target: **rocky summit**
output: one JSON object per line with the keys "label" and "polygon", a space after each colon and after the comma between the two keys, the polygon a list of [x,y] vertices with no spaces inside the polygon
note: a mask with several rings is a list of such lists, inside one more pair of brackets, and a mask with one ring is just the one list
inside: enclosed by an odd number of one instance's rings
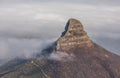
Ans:
{"label": "rocky summit", "polygon": [[84,48],[89,47],[93,47],[93,43],[92,42],[89,38],[87,34],[84,30],[83,26],[80,22],[80,21],[77,20],[72,18],[71,20],[70,18],[66,25],[65,30],[62,34],[61,36],[57,41],[57,50],[61,50],[64,51],[68,50],[77,46],[78,47]]}
{"label": "rocky summit", "polygon": [[69,19],[65,27],[65,30],[55,43],[50,46],[42,50],[42,54],[41,52],[37,54],[36,53],[36,57],[31,59],[19,59],[17,58],[10,61],[4,65],[0,67],[0,78],[120,78],[120,56],[112,53],[108,51],[92,41],[90,39],[87,34],[84,30],[83,26],[78,20],[71,18],[73,19]]}

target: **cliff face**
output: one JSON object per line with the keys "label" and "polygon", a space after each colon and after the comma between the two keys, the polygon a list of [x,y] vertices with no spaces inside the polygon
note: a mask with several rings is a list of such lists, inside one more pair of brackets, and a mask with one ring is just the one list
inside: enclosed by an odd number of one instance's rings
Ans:
{"label": "cliff face", "polygon": [[69,19],[69,20],[66,25],[65,30],[62,34],[61,36],[57,41],[57,47],[56,45],[57,50],[61,50],[64,51],[68,50],[77,46],[78,47],[84,48],[89,47],[93,47],[93,43],[92,42],[89,38],[87,34],[84,30],[83,25],[80,23],[81,22],[75,19]]}
{"label": "cliff face", "polygon": [[[108,51],[96,44],[90,40],[87,34],[84,30],[83,26],[78,20],[74,19],[70,19],[67,24],[65,28],[65,30],[62,34],[60,38],[56,41],[54,47],[53,45],[43,50],[43,52],[35,58],[27,60],[21,60],[23,61],[18,60],[14,60],[9,62],[0,68],[0,78],[120,78],[120,56],[119,56]],[[42,56],[44,56],[47,58],[38,59]]]}

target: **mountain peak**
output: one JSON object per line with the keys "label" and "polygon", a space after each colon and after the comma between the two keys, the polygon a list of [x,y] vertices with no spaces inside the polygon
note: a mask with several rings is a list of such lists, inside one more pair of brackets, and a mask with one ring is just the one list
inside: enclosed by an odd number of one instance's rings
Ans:
{"label": "mountain peak", "polygon": [[65,31],[62,33],[61,37],[66,36],[64,35],[68,33],[67,32],[72,30],[76,28],[80,28],[77,30],[81,30],[82,31],[83,30],[83,26],[80,21],[76,20],[78,19],[70,18],[72,19],[69,19],[65,27]]}
{"label": "mountain peak", "polygon": [[83,26],[78,20],[74,19],[70,19],[67,24],[65,28],[65,30],[60,38],[55,42],[51,45],[47,47],[33,57],[32,57],[29,59],[15,59],[11,60],[5,64],[0,67],[0,78],[120,78],[120,56],[117,55],[110,52],[98,45],[92,42],[87,35],[87,34],[84,30]]}
{"label": "mountain peak", "polygon": [[90,40],[87,34],[84,30],[84,28],[81,22],[76,19],[72,18],[70,19],[69,19],[65,27],[65,31],[63,32],[61,36],[57,41],[57,48],[56,46],[57,50],[60,50],[65,51],[77,46],[78,47],[86,48],[87,47],[92,47],[93,45],[92,41]]}
{"label": "mountain peak", "polygon": [[[76,20],[78,19],[70,18],[72,19],[69,19],[65,27],[65,31],[62,33],[61,37],[62,37],[64,36],[69,34],[67,33],[75,30],[76,30],[80,31],[78,30],[84,31],[83,26],[80,21]],[[78,28],[80,29],[77,29]],[[73,33],[73,35],[74,35],[74,34]]]}

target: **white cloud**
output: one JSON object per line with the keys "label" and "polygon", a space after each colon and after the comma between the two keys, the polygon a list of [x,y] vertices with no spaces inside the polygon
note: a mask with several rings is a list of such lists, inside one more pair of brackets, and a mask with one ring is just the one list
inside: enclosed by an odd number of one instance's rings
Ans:
{"label": "white cloud", "polygon": [[59,61],[73,61],[75,57],[74,54],[69,54],[66,52],[61,52],[57,51],[59,52],[52,52],[48,58],[49,59]]}
{"label": "white cloud", "polygon": [[10,38],[8,39],[1,39],[0,42],[0,59],[7,59],[11,58],[20,57],[25,58],[23,57],[27,58],[31,58],[32,57],[34,53],[40,53],[42,49],[49,45],[50,44],[55,41],[54,39],[52,40],[53,39],[49,40],[33,39],[22,39]]}
{"label": "white cloud", "polygon": [[7,47],[9,47],[8,44],[7,44],[4,42],[0,41],[0,59],[7,58],[8,58],[10,49]]}

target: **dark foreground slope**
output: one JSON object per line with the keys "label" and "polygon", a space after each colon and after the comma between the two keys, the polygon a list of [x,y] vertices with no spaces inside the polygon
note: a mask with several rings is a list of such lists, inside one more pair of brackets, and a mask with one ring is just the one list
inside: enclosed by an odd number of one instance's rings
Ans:
{"label": "dark foreground slope", "polygon": [[[24,61],[19,63],[18,62],[14,65],[10,63],[7,64],[6,67],[8,66],[12,66],[11,67],[6,69],[4,68],[5,66],[2,67],[0,71],[0,78],[120,78],[120,56],[114,54],[109,52],[103,48],[91,41],[84,30],[82,25],[79,21],[74,19],[70,19],[67,24],[65,30],[62,34],[60,38],[55,42],[55,44],[48,48],[44,50],[43,51],[42,56],[43,54],[45,58],[41,58],[40,59],[41,55],[37,55],[36,58],[29,60]],[[5,69],[2,69],[3,68]]]}

